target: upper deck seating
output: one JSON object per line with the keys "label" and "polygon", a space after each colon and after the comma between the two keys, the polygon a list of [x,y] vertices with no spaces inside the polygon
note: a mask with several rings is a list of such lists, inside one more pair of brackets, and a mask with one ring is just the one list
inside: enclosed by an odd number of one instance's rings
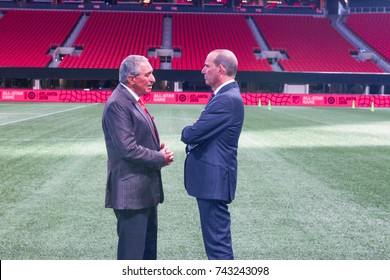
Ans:
{"label": "upper deck seating", "polygon": [[[157,47],[161,47],[162,35],[162,27],[163,15],[154,13],[135,13],[113,12],[93,12],[90,15],[84,27],[74,43],[74,46],[81,46],[83,50],[80,56],[66,56],[60,65],[63,68],[119,68],[120,64],[124,58],[131,54],[135,54],[147,56],[148,48]],[[157,58],[153,63],[158,63],[153,65],[160,67]]]}
{"label": "upper deck seating", "polygon": [[254,18],[260,30],[271,49],[279,50],[283,50],[288,54],[288,59],[281,59],[279,62],[285,71],[298,72],[383,72],[373,61],[359,61],[350,54],[351,50],[357,49],[332,27],[328,18],[322,18],[310,16],[306,16],[256,15]]}
{"label": "upper deck seating", "polygon": [[386,13],[377,13],[373,14],[349,14],[346,20],[346,26],[349,28],[358,36],[388,61],[390,62],[390,14]]}
{"label": "upper deck seating", "polygon": [[172,69],[181,70],[201,70],[204,65],[205,58],[210,51],[221,48],[228,49],[235,53],[239,62],[239,71],[272,71],[271,67],[265,59],[256,59],[253,50],[259,47],[243,15],[187,14],[172,14],[172,40],[173,48],[181,48],[181,58],[173,58],[172,65]]}
{"label": "upper deck seating", "polygon": [[51,11],[29,10],[8,10],[0,20],[0,66],[5,67],[46,67],[52,59],[52,56],[48,54],[51,46],[55,46],[62,45],[76,24],[82,13],[75,11]]}

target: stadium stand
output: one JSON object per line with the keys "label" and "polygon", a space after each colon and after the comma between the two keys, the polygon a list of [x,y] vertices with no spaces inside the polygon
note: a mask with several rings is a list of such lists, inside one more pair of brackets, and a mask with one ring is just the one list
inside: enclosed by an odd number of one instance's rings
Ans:
{"label": "stadium stand", "polygon": [[172,47],[181,49],[181,58],[173,58],[172,69],[181,70],[198,70],[203,68],[206,55],[213,49],[222,48],[227,48],[233,51],[236,55],[239,62],[239,71],[272,71],[272,70],[266,59],[256,59],[254,52],[255,49],[260,49],[243,15],[235,15],[227,14],[223,15],[199,14],[172,14]]}
{"label": "stadium stand", "polygon": [[373,61],[359,61],[352,56],[350,52],[357,51],[355,47],[344,38],[331,26],[329,18],[307,16],[257,15],[253,17],[265,39],[268,42],[270,49],[285,51],[288,58],[279,60],[280,65],[287,71],[296,72],[384,72]]}
{"label": "stadium stand", "polygon": [[374,14],[352,14],[348,15],[345,23],[347,27],[351,30],[361,39],[376,51],[390,63],[390,13],[376,13]]}
{"label": "stadium stand", "polygon": [[[259,34],[263,37],[270,50],[281,51],[284,55],[277,58],[282,71],[291,72],[360,72],[380,73],[384,71],[372,61],[361,60],[351,54],[360,51],[350,43],[332,26],[329,18],[309,15],[260,15],[189,13],[169,13],[171,34],[169,40],[173,51],[173,58],[164,58],[164,63],[173,63],[166,69],[181,70],[199,70],[203,68],[205,56],[214,48],[229,48],[237,55],[239,62],[239,71],[248,71],[265,72],[280,71],[273,68],[264,56],[260,56],[261,50],[249,20],[257,25]],[[163,47],[163,38],[164,18],[168,13],[151,13],[116,11],[88,11],[16,10],[6,10],[0,21],[0,46],[3,51],[0,55],[0,67],[45,67],[111,69],[118,68],[123,58],[130,54],[147,55],[154,69],[161,69],[162,59],[153,51]],[[389,26],[390,20],[389,14],[377,14],[373,16],[361,14],[350,14],[347,20],[348,26],[366,38],[367,42],[388,59],[390,55],[388,48],[390,27],[380,30],[375,26]],[[65,41],[73,35],[72,46],[77,52],[62,55],[58,64],[48,66],[53,57],[49,53],[50,49],[63,46]],[[82,24],[79,31],[75,31],[82,21],[81,18],[87,18]],[[385,36],[381,36],[382,32],[387,32]],[[363,19],[365,24],[359,24]]]}
{"label": "stadium stand", "polygon": [[57,46],[62,45],[80,17],[82,12],[72,11],[59,11],[25,10],[8,10],[3,16],[0,21],[0,47],[1,51],[0,60],[1,67],[46,67],[50,62],[52,58],[49,54],[51,46]]}
{"label": "stadium stand", "polygon": [[[92,12],[83,29],[74,43],[75,48],[82,46],[83,50],[80,56],[66,56],[60,65],[61,68],[119,68],[121,62],[127,55],[132,54],[146,55],[149,47],[160,47],[162,39],[162,25],[163,15],[160,13],[135,13],[113,12]],[[152,57],[152,66],[159,68],[159,59]]]}

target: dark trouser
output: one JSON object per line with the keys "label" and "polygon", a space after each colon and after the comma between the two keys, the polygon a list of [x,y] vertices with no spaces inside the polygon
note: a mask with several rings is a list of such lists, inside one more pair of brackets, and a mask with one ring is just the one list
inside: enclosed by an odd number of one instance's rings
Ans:
{"label": "dark trouser", "polygon": [[157,207],[150,208],[137,210],[121,210],[113,209],[117,218],[118,247],[117,258],[119,260],[153,260],[157,259]]}
{"label": "dark trouser", "polygon": [[228,210],[228,202],[225,201],[201,199],[197,199],[199,209],[202,232],[205,248],[208,259],[215,260],[223,260],[234,259],[230,228],[230,214]]}

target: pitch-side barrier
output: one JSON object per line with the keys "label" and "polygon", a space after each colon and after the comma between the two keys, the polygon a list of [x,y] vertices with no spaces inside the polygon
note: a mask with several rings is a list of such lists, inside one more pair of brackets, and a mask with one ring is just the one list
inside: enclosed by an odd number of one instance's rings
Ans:
{"label": "pitch-side barrier", "polygon": [[[374,95],[352,94],[293,94],[271,93],[242,93],[242,97],[245,105],[254,106],[326,106],[349,107],[390,107],[390,95]],[[105,103],[112,92],[111,90],[39,90],[17,89],[0,89],[0,102],[69,102],[92,103]],[[150,94],[143,96],[145,103],[154,104],[206,104],[212,92],[153,92]]]}

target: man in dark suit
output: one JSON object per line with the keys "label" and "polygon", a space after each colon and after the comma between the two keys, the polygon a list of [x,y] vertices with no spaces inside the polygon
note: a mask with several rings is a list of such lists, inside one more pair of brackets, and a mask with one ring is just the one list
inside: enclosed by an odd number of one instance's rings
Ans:
{"label": "man in dark suit", "polygon": [[210,86],[214,93],[197,121],[193,125],[185,127],[182,131],[181,141],[187,144],[186,148],[187,156],[185,163],[185,184],[188,194],[197,198],[204,244],[208,259],[234,259],[230,228],[230,214],[227,206],[235,197],[237,178],[237,153],[239,137],[242,129],[244,117],[244,107],[238,84],[234,79],[237,71],[238,63],[234,54],[228,50],[215,50],[208,54],[202,71],[206,84]]}
{"label": "man in dark suit", "polygon": [[113,208],[117,219],[118,246],[117,259],[157,259],[157,204],[164,202],[163,189],[161,175],[161,168],[173,162],[175,156],[165,148],[164,144],[160,144],[158,133],[152,118],[147,111],[140,97],[145,94],[150,93],[155,80],[152,67],[146,58],[142,56],[132,55],[124,59],[119,70],[119,84],[113,92],[106,103],[103,112],[102,123],[108,158],[108,168],[105,203],[106,208]]}

